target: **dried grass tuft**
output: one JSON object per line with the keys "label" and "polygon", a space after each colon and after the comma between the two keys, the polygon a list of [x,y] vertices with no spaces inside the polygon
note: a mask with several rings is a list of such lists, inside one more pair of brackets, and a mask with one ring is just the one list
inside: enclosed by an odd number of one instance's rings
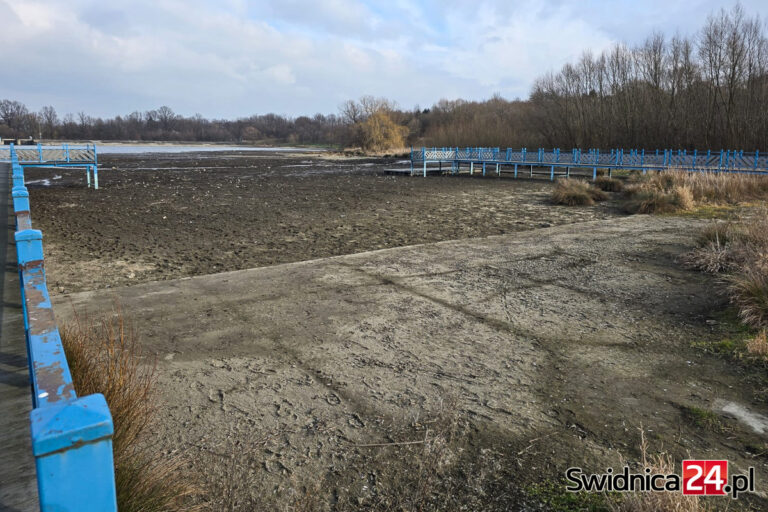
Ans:
{"label": "dried grass tuft", "polygon": [[629,200],[625,209],[630,213],[671,213],[693,209],[698,204],[735,204],[768,198],[768,181],[765,177],[745,174],[727,174],[707,172],[687,172],[683,170],[668,170],[653,174],[630,176],[630,185],[623,190]]}
{"label": "dried grass tuft", "polygon": [[753,357],[764,361],[768,361],[768,332],[764,329],[753,338],[748,341],[746,346],[748,354]]}
{"label": "dried grass tuft", "polygon": [[749,326],[757,328],[768,328],[768,273],[764,267],[754,265],[735,275],[730,277],[730,290],[732,302],[737,306],[741,320]]}
{"label": "dried grass tuft", "polygon": [[[713,509],[697,496],[684,495],[680,492],[637,492],[624,494],[620,500],[608,501],[611,512],[707,512]],[[640,429],[641,437],[640,446],[642,471],[649,467],[651,474],[669,474],[675,472],[675,465],[671,455],[664,453],[649,456],[649,447],[642,428]]]}
{"label": "dried grass tuft", "polygon": [[607,195],[601,190],[593,186],[587,182],[571,179],[561,179],[556,182],[555,187],[551,195],[551,200],[554,204],[558,204],[572,206],[586,206],[593,205],[598,201],[602,201],[607,199]]}
{"label": "dried grass tuft", "polygon": [[114,425],[113,446],[118,505],[120,511],[174,511],[191,509],[184,504],[185,498],[194,492],[180,469],[184,459],[162,454],[156,447],[145,443],[142,434],[150,423],[155,412],[154,392],[156,379],[154,361],[146,361],[136,333],[126,321],[120,309],[116,308],[113,314],[102,317],[99,321],[89,321],[76,315],[73,321],[60,327],[61,339],[78,395],[103,394],[110,408]]}
{"label": "dried grass tuft", "polygon": [[594,182],[595,187],[607,192],[619,192],[623,191],[624,184],[621,180],[613,178],[606,176],[598,176]]}

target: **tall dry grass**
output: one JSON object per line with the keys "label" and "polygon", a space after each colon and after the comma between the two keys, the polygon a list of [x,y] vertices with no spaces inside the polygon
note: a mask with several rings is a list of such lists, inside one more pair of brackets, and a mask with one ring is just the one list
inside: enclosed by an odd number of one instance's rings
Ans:
{"label": "tall dry grass", "polygon": [[[684,495],[680,492],[636,492],[624,494],[620,500],[608,500],[609,509],[613,512],[708,512],[714,509],[697,496],[693,495]],[[649,447],[642,428],[640,430],[641,435],[640,446],[642,471],[649,468],[652,474],[670,474],[676,472],[673,458],[667,453],[649,455]]]}
{"label": "tall dry grass", "polygon": [[738,308],[740,318],[745,324],[758,329],[768,329],[768,208],[762,208],[736,222],[722,222],[711,225],[703,230],[699,237],[698,247],[681,258],[687,265],[711,273],[724,273],[732,303]]}
{"label": "tall dry grass", "polygon": [[596,201],[603,201],[608,197],[603,190],[599,189],[587,182],[573,179],[558,179],[551,195],[551,201],[555,204],[559,204],[571,206],[575,206],[594,205]]}
{"label": "tall dry grass", "polygon": [[121,512],[144,512],[190,510],[185,504],[185,498],[193,493],[194,489],[187,481],[181,469],[183,458],[165,456],[143,436],[155,413],[155,362],[144,353],[135,330],[127,323],[120,309],[116,308],[113,314],[104,316],[96,322],[76,316],[73,321],[63,324],[60,328],[62,342],[77,393],[82,396],[97,393],[103,394],[109,406],[114,425],[113,446],[118,507]]}
{"label": "tall dry grass", "polygon": [[624,208],[630,213],[671,213],[690,209],[697,205],[712,205],[735,204],[768,198],[768,177],[758,175],[740,174],[729,174],[706,172],[689,172],[671,169],[666,171],[644,175],[633,175],[628,186],[623,189],[628,200]]}

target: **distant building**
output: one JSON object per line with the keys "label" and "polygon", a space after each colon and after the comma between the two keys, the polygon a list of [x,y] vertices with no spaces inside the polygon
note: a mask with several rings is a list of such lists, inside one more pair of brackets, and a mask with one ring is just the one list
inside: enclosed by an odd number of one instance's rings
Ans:
{"label": "distant building", "polygon": [[31,135],[28,139],[8,138],[0,138],[0,142],[4,145],[8,145],[12,144],[17,145],[33,145],[38,144]]}

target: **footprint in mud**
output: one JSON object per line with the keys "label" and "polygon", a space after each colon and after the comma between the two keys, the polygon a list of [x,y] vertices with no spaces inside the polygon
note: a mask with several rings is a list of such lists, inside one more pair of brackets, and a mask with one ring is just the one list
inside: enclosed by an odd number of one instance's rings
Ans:
{"label": "footprint in mud", "polygon": [[328,404],[333,405],[338,405],[341,403],[341,399],[335,393],[331,393],[328,395],[326,395],[325,399]]}
{"label": "footprint in mud", "polygon": [[353,414],[352,414],[348,420],[349,425],[353,427],[354,428],[362,428],[366,425],[364,421],[355,413]]}

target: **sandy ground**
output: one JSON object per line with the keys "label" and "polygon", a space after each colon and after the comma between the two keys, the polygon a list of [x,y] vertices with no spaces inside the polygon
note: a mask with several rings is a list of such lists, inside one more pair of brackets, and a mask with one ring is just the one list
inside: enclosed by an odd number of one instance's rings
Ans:
{"label": "sandy ground", "polygon": [[[116,297],[143,332],[145,345],[158,354],[163,407],[155,433],[157,445],[185,452],[214,488],[238,460],[238,475],[252,474],[260,484],[237,492],[280,492],[307,481],[325,482],[316,492],[329,502],[351,494],[361,509],[376,501],[375,491],[384,479],[382,466],[395,448],[360,445],[421,440],[430,434],[417,428],[448,409],[464,423],[465,452],[477,459],[493,454],[496,473],[505,475],[504,488],[521,490],[528,483],[558,478],[568,466],[580,465],[597,471],[622,459],[636,460],[641,425],[655,450],[667,450],[677,458],[727,458],[733,474],[756,466],[759,483],[767,478],[766,458],[751,456],[745,447],[766,441],[759,424],[740,421],[731,411],[768,412],[745,383],[746,370],[692,347],[690,343],[721,337],[713,317],[725,307],[707,276],[682,269],[675,259],[689,248],[700,220],[638,216],[538,229],[498,236],[393,249],[292,264],[57,296],[57,317],[65,320],[73,311],[104,312]],[[715,411],[725,428],[715,432],[686,422],[681,410],[687,405]],[[536,507],[528,496],[511,491],[502,507]],[[737,505],[762,508],[766,503],[755,498]]]}

